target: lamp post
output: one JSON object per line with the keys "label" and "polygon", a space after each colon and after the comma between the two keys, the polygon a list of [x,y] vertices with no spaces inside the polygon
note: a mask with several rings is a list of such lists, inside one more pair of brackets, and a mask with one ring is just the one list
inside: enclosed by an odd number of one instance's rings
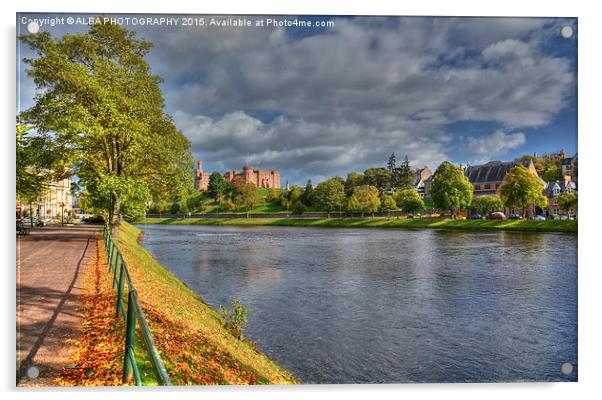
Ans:
{"label": "lamp post", "polygon": [[64,226],[64,209],[65,203],[63,202],[60,203],[61,207],[61,226]]}

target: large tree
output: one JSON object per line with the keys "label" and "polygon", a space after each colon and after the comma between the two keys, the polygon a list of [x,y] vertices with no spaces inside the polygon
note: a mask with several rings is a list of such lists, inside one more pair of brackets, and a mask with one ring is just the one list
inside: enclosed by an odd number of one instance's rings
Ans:
{"label": "large tree", "polygon": [[345,192],[347,196],[351,196],[355,187],[360,186],[363,184],[364,180],[364,175],[356,172],[350,172],[348,174],[344,184],[345,190]]}
{"label": "large tree", "polygon": [[455,218],[457,208],[458,209],[466,208],[471,204],[473,192],[473,186],[460,168],[445,160],[437,169],[434,174],[431,189],[431,195],[435,207],[441,209],[450,210],[453,218]]}
{"label": "large tree", "polygon": [[377,188],[380,193],[387,193],[390,189],[393,176],[387,169],[383,168],[370,168],[364,171],[363,180],[363,185],[373,186]]}
{"label": "large tree", "polygon": [[544,184],[532,174],[531,174],[527,168],[522,165],[515,165],[508,173],[500,188],[500,195],[505,206],[509,208],[520,208],[524,217],[525,211],[531,205],[543,208],[547,206],[547,200],[543,193]]}
{"label": "large tree", "polygon": [[214,199],[216,199],[220,196],[224,194],[228,185],[228,183],[220,172],[214,172],[210,175],[207,190],[208,194]]}
{"label": "large tree", "polygon": [[395,177],[395,183],[396,183],[395,187],[401,189],[405,189],[412,188],[415,176],[414,172],[413,172],[409,162],[407,154],[404,158],[404,160],[396,170]]}
{"label": "large tree", "polygon": [[312,207],[315,199],[314,190],[311,180],[312,179],[308,179],[305,189],[302,196],[300,200],[304,205],[308,207]]}
{"label": "large tree", "polygon": [[49,135],[59,148],[65,149],[76,174],[89,194],[91,204],[107,217],[116,238],[121,214],[125,208],[145,208],[151,199],[156,202],[163,198],[172,196],[192,186],[192,160],[187,139],[174,125],[171,116],[164,113],[164,101],[159,85],[161,78],[152,74],[145,58],[152,47],[151,43],[137,38],[135,33],[113,24],[98,24],[91,27],[87,33],[65,35],[55,39],[47,32],[20,36],[20,40],[29,45],[36,53],[36,57],[23,60],[29,67],[26,72],[33,80],[39,93],[35,98],[35,105],[19,115],[20,122],[30,125],[41,135]]}
{"label": "large tree", "polygon": [[417,211],[422,210],[425,208],[424,202],[417,191],[412,188],[407,188],[396,191],[395,196],[395,200],[398,207],[404,212],[413,213]]}
{"label": "large tree", "polygon": [[358,212],[362,214],[367,213],[373,213],[379,210],[381,203],[379,195],[379,191],[375,186],[364,185],[355,188],[353,193],[348,202],[348,209],[352,212]]}
{"label": "large tree", "polygon": [[345,195],[344,186],[340,179],[335,178],[319,183],[314,191],[315,195],[316,205],[323,210],[329,212],[341,210],[344,205],[346,197]]}

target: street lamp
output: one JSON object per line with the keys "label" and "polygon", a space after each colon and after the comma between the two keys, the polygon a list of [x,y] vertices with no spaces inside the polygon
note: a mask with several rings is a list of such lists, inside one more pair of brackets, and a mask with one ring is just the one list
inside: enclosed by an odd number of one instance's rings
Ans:
{"label": "street lamp", "polygon": [[61,226],[64,226],[64,209],[65,203],[63,202],[60,203],[61,207]]}

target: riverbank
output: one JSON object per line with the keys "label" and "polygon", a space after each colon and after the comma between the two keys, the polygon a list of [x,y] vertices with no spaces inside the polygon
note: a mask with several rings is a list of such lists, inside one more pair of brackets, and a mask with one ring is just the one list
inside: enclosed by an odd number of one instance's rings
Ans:
{"label": "riverbank", "polygon": [[[236,339],[222,326],[222,318],[195,293],[159,263],[139,244],[140,230],[126,223],[122,223],[118,243],[137,289],[142,306],[157,346],[160,351],[173,384],[178,385],[233,384],[283,384],[296,383],[295,378],[288,372],[266,357],[250,343]],[[149,363],[148,368],[143,368],[143,372],[152,376]]]}
{"label": "riverbank", "polygon": [[459,220],[426,218],[421,220],[402,218],[398,219],[376,218],[332,218],[310,219],[288,218],[242,218],[146,218],[140,221],[141,224],[173,224],[196,225],[228,225],[251,226],[297,226],[320,227],[369,228],[396,228],[400,229],[411,228],[428,228],[474,230],[500,230],[523,231],[559,232],[578,232],[578,221],[554,221],[508,220],[504,221],[486,220]]}

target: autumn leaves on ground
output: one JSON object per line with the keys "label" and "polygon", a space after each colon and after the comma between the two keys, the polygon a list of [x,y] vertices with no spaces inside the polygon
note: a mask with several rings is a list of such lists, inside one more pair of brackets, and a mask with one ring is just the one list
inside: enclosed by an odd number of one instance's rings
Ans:
{"label": "autumn leaves on ground", "polygon": [[[139,229],[124,223],[120,230],[119,247],[127,264],[136,288],[156,345],[160,352],[172,383],[177,385],[246,384],[279,384],[296,383],[292,375],[261,354],[252,344],[234,338],[223,326],[223,319],[193,292],[162,266],[138,244]],[[56,381],[58,385],[121,385],[124,344],[124,319],[115,317],[115,294],[103,251],[103,245],[100,239],[98,253],[87,269],[84,283],[85,288],[82,300],[83,313],[81,337],[71,364]],[[147,385],[157,384],[142,341],[136,340],[136,355],[143,382]]]}

